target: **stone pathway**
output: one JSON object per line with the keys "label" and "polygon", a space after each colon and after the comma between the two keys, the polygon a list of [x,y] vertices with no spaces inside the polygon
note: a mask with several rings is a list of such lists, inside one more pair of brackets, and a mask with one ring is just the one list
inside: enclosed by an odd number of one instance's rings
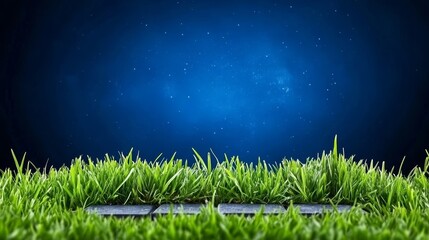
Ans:
{"label": "stone pathway", "polygon": [[[90,206],[85,209],[86,211],[98,214],[104,216],[131,217],[155,217],[165,215],[170,213],[175,214],[186,214],[190,215],[199,214],[202,207],[207,206],[203,204],[163,204],[159,206],[151,205],[98,205]],[[277,204],[232,204],[222,203],[215,207],[219,213],[226,215],[230,215],[234,214],[238,215],[251,216],[262,210],[264,215],[273,214],[278,214],[286,211],[286,209],[283,205]],[[294,207],[299,208],[301,214],[306,215],[314,215],[321,214],[324,212],[334,211],[334,207],[328,204],[294,204]],[[352,205],[337,205],[336,208],[338,212],[345,212],[350,211]]]}

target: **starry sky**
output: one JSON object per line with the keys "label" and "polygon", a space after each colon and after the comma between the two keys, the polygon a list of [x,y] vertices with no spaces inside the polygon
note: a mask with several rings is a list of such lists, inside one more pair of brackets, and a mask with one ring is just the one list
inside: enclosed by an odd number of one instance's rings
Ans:
{"label": "starry sky", "polygon": [[26,152],[29,160],[40,166],[69,164],[71,159],[80,155],[102,158],[105,153],[128,152],[131,148],[150,161],[162,152],[167,159],[176,151],[178,157],[192,161],[192,147],[204,154],[211,149],[217,154],[239,155],[242,161],[255,162],[259,157],[271,163],[280,162],[284,157],[304,160],[332,147],[333,137],[338,133],[340,147],[345,149],[346,155],[356,155],[356,159],[386,161],[388,167],[398,166],[405,155],[405,172],[415,165],[422,165],[429,145],[429,23],[427,16],[429,5],[426,1],[345,1],[341,0],[319,1],[182,1],[92,1],[23,1],[18,4],[8,0],[3,3],[2,23],[5,34],[1,56],[1,143],[2,167],[13,164],[10,152],[11,147],[19,154]]}

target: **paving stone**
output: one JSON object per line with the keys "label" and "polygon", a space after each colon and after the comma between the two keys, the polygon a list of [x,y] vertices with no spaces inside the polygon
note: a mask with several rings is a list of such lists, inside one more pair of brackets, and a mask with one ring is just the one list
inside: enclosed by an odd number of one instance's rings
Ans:
{"label": "paving stone", "polygon": [[[332,205],[328,204],[294,204],[293,206],[298,208],[300,209],[300,213],[304,215],[310,215],[321,214],[325,211],[328,212],[332,212],[334,211],[334,207]],[[337,205],[336,207],[338,212],[346,212],[350,211],[352,206],[350,205]]]}
{"label": "paving stone", "polygon": [[242,214],[248,216],[252,216],[254,215],[261,210],[262,207],[264,207],[264,211],[263,213],[264,215],[271,214],[278,214],[286,211],[284,207],[282,205],[276,204],[222,204],[222,203],[218,205],[218,211],[222,214],[228,215],[231,214]]}
{"label": "paving stone", "polygon": [[[98,214],[102,216],[134,217],[165,215],[171,212],[174,214],[184,213],[182,214],[199,214],[202,207],[207,206],[204,204],[163,204],[157,208],[153,205],[98,205],[90,206],[85,209],[86,211]],[[282,205],[276,204],[232,204],[222,203],[218,205],[218,211],[222,214],[228,215],[235,214],[249,216],[253,216],[264,207],[264,211],[263,214],[277,214],[287,211]],[[329,204],[295,204],[292,206],[299,208],[301,214],[306,215],[312,215],[321,214],[325,211],[331,212],[334,211],[334,207]],[[352,205],[336,205],[338,212],[346,212],[351,210]],[[365,213],[367,211],[361,210]]]}
{"label": "paving stone", "polygon": [[90,206],[85,209],[85,210],[89,212],[96,213],[103,216],[112,216],[125,217],[129,216],[138,217],[148,216],[155,210],[156,206],[152,205],[93,205],[95,206]]}
{"label": "paving stone", "polygon": [[165,215],[170,213],[171,212],[174,214],[180,214],[178,213],[189,214],[199,214],[201,208],[207,206],[204,204],[162,204],[151,214],[154,215]]}

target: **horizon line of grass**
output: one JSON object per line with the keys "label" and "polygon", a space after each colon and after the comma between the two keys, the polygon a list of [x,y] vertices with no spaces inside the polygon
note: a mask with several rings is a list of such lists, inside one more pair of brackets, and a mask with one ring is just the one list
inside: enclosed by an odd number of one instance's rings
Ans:
{"label": "horizon line of grass", "polygon": [[[25,153],[21,160],[12,152],[17,170],[8,169],[0,171],[0,239],[26,239],[30,238],[53,239],[63,238],[80,239],[84,238],[93,239],[165,238],[210,239],[249,239],[262,238],[269,239],[292,238],[312,239],[316,238],[377,239],[427,239],[429,234],[429,181],[428,177],[429,156],[428,152],[423,169],[416,167],[406,176],[386,171],[385,165],[361,160],[357,162],[338,152],[337,141],[335,136],[333,150],[316,158],[308,159],[306,163],[285,159],[279,164],[271,165],[262,160],[255,164],[241,162],[238,157],[226,157],[221,162],[213,152],[208,152],[205,160],[194,148],[195,164],[190,166],[174,157],[149,162],[133,155],[132,150],[126,155],[121,153],[118,160],[106,154],[103,160],[78,157],[71,163],[70,167],[33,169],[28,161],[25,169]],[[264,216],[258,215],[251,219],[240,216],[223,216],[213,211],[213,206],[220,203],[274,203],[286,205],[297,203],[315,203],[350,204],[369,211],[366,215],[354,208],[348,213],[328,213],[321,216],[306,217],[298,214],[296,208],[288,208],[285,214]],[[86,206],[96,204],[140,204],[145,203],[156,204],[169,203],[208,203],[203,213],[196,216],[172,215],[155,219],[105,218],[83,211]]]}
{"label": "horizon line of grass", "polygon": [[[106,154],[104,160],[93,161],[89,156],[86,162],[81,156],[73,160],[70,167],[64,166],[57,169],[53,168],[40,170],[29,168],[30,164],[24,170],[25,154],[20,161],[11,151],[17,168],[15,172],[9,169],[1,171],[0,185],[2,189],[2,195],[13,196],[16,191],[21,195],[36,198],[42,195],[46,201],[55,202],[71,209],[96,204],[139,204],[148,203],[152,204],[173,203],[205,203],[211,200],[214,204],[221,203],[276,203],[285,205],[290,202],[305,203],[361,204],[368,210],[388,211],[395,207],[404,207],[408,209],[421,209],[429,207],[429,183],[428,179],[429,153],[426,158],[423,170],[417,165],[406,178],[399,172],[398,176],[386,171],[384,161],[380,167],[371,160],[369,164],[362,160],[355,162],[352,157],[348,158],[338,153],[337,140],[335,135],[333,150],[315,158],[308,158],[306,163],[285,159],[279,164],[269,164],[260,160],[255,164],[244,163],[234,156],[230,158],[225,154],[222,163],[213,152],[208,152],[206,160],[193,148],[195,163],[191,166],[179,159],[175,159],[175,154],[169,159],[160,159],[160,154],[152,163],[141,159],[138,155],[133,159],[132,148],[126,156],[122,152],[118,160]],[[212,154],[216,161],[216,165],[212,167]]]}

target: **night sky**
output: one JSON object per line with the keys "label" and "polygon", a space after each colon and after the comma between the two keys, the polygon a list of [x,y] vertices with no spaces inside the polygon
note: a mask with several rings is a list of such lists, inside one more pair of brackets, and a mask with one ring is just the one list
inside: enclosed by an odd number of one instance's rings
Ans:
{"label": "night sky", "polygon": [[344,148],[347,156],[356,155],[356,159],[386,161],[389,170],[394,164],[397,168],[405,155],[404,171],[408,171],[415,165],[423,165],[429,143],[429,3],[425,1],[269,1],[181,1],[21,1],[3,1],[1,5],[2,31],[0,82],[0,151],[2,167],[12,166],[11,147],[20,155],[27,151],[28,159],[38,166],[70,164],[72,159],[80,155],[101,158],[107,153],[117,156],[118,152],[127,152],[132,148],[144,158],[152,160],[161,152],[167,159],[176,151],[179,158],[192,160],[192,146],[202,154],[212,149],[218,155],[239,155],[242,161],[256,162],[258,157],[271,163],[280,162],[284,157],[304,160],[332,147],[333,137],[338,133],[340,149]]}

